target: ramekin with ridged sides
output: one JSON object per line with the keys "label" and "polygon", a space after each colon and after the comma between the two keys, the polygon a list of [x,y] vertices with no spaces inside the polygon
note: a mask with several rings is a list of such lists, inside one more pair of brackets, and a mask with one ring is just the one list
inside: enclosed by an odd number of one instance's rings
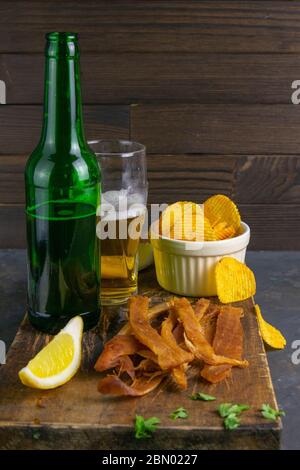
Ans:
{"label": "ramekin with ridged sides", "polygon": [[243,262],[245,261],[246,250],[250,239],[250,227],[242,221],[241,226],[241,232],[238,236],[224,240],[199,242],[195,241],[188,242],[180,240],[176,240],[159,235],[156,230],[158,225],[154,224],[151,228],[151,242],[153,249],[157,280],[161,287],[166,290],[179,295],[196,297],[203,296],[214,296],[217,294],[215,278],[215,267],[218,261],[224,257],[229,256]]}

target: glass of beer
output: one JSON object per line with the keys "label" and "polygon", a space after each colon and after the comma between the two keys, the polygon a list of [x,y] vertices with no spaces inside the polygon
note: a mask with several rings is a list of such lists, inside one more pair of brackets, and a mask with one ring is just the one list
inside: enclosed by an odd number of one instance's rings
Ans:
{"label": "glass of beer", "polygon": [[141,231],[145,219],[148,188],[145,147],[139,143],[123,140],[101,140],[88,142],[90,146],[95,153],[100,164],[102,175],[102,190],[101,203],[97,213],[97,236],[100,240],[101,254],[101,305],[107,305],[125,303],[129,297],[137,291],[138,263],[138,248],[141,236]]}

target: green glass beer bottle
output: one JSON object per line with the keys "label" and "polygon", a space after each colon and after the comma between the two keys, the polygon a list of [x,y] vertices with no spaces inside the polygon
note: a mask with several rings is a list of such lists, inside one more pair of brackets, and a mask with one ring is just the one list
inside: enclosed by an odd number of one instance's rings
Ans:
{"label": "green glass beer bottle", "polygon": [[74,315],[82,315],[86,330],[97,323],[99,316],[99,242],[96,236],[96,212],[100,199],[100,170],[95,156],[86,142],[83,129],[81,96],[79,70],[79,54],[76,33],[47,33],[44,110],[44,120],[40,142],[29,158],[25,170],[28,267],[28,313],[30,321],[37,329],[52,334],[57,333]]}

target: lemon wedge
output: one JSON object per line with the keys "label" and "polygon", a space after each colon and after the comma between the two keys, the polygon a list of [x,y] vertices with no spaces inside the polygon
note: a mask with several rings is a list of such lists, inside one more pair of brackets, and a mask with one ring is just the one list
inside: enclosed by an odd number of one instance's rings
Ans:
{"label": "lemon wedge", "polygon": [[41,350],[24,368],[19,371],[19,378],[24,385],[34,388],[43,389],[52,389],[62,385],[69,381],[76,373],[80,367],[82,350],[83,320],[79,315],[70,320],[66,326],[54,337],[52,341]]}

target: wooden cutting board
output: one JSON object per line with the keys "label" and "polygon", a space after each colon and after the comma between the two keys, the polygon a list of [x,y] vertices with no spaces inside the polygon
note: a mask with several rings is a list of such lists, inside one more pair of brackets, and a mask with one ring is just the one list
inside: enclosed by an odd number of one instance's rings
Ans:
{"label": "wooden cutting board", "polygon": [[[238,304],[244,307],[245,314],[242,320],[245,334],[245,355],[251,366],[245,370],[234,368],[231,380],[215,385],[209,385],[200,379],[199,374],[191,373],[188,392],[179,391],[173,386],[162,385],[159,389],[142,398],[112,398],[101,396],[97,391],[98,374],[92,368],[103,346],[99,334],[105,340],[117,331],[126,315],[126,308],[104,308],[99,328],[84,334],[84,352],[81,370],[70,382],[57,390],[41,391],[25,388],[18,379],[18,371],[49,341],[49,337],[34,330],[25,318],[19,329],[9,352],[6,365],[0,368],[0,449],[102,449],[106,450],[129,449],[279,449],[281,421],[271,422],[264,419],[258,411],[263,403],[268,403],[273,407],[277,407],[265,350],[259,331],[251,300]],[[242,416],[242,424],[236,431],[223,430],[222,421],[216,411],[217,405],[223,402],[245,403],[253,407]],[[151,439],[139,441],[134,438],[133,422],[136,414],[146,417],[156,416],[160,418],[161,424]],[[158,287],[152,268],[140,275],[140,293],[151,296],[152,305],[171,295]],[[199,390],[216,396],[217,400],[213,402],[191,401],[189,395]],[[170,413],[182,405],[189,413],[189,419],[173,421],[169,417]]]}

